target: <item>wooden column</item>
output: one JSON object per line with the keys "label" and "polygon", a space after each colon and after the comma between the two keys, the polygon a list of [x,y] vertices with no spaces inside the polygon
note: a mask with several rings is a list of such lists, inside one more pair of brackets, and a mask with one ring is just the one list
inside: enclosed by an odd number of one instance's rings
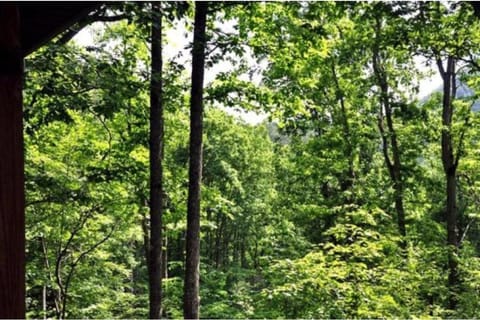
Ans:
{"label": "wooden column", "polygon": [[22,86],[23,64],[20,41],[20,17],[17,5],[5,2],[0,4],[0,318],[25,318],[25,229],[24,206],[24,171],[22,113]]}

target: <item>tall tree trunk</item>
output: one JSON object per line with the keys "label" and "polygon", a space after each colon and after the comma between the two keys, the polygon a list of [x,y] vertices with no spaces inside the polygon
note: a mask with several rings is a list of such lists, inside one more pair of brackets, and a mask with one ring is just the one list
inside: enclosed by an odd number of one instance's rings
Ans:
{"label": "tall tree trunk", "polygon": [[222,238],[222,241],[220,242],[221,252],[221,257],[222,265],[225,269],[226,268],[230,267],[232,260],[231,262],[230,256],[231,240],[233,236],[233,232],[230,230],[226,215],[222,215],[222,222],[224,226],[224,230]]}
{"label": "tall tree trunk", "polygon": [[[209,261],[213,261],[213,252],[212,229],[211,230],[210,228],[206,230],[205,243],[206,243],[205,256]],[[210,221],[212,220],[212,216],[213,210],[207,207],[206,212],[207,216],[205,220]]]}
{"label": "tall tree trunk", "polygon": [[[384,158],[394,189],[394,200],[397,217],[397,223],[400,235],[402,236],[401,246],[406,247],[405,238],[406,234],[405,213],[403,201],[404,195],[401,168],[401,164],[400,149],[398,143],[396,131],[393,124],[391,97],[390,96],[387,74],[382,63],[379,50],[379,45],[377,41],[373,48],[373,57],[372,61],[374,73],[380,92],[380,103],[378,115],[378,126],[382,141],[382,146]],[[381,26],[379,18],[377,18],[375,27],[376,36],[378,36],[381,30]],[[392,157],[390,157],[389,148],[391,148]],[[386,128],[383,121],[386,121]]]}
{"label": "tall tree trunk", "polygon": [[221,265],[221,243],[223,232],[223,225],[224,227],[223,221],[221,218],[222,213],[217,212],[216,215],[216,220],[217,228],[215,234],[215,239],[214,256],[215,266],[217,270]]}
{"label": "tall tree trunk", "polygon": [[456,93],[455,59],[450,56],[447,59],[447,65],[445,69],[440,58],[437,59],[437,64],[441,75],[443,79],[442,126],[441,142],[442,150],[442,162],[446,179],[446,207],[445,211],[447,226],[448,262],[449,272],[448,280],[449,290],[449,309],[454,310],[457,304],[457,297],[459,281],[457,256],[458,252],[458,237],[456,193],[456,171],[458,164],[460,154],[457,150],[457,156],[454,155],[453,144],[451,135],[453,111],[453,103]]}
{"label": "tall tree trunk", "polygon": [[46,284],[44,284],[42,290],[42,307],[43,319],[46,320],[47,318],[47,289]]}
{"label": "tall tree trunk", "polygon": [[25,318],[25,229],[24,206],[24,172],[22,118],[22,83],[23,67],[21,45],[20,15],[17,4],[2,2],[0,6],[0,67],[0,318]]}
{"label": "tall tree trunk", "polygon": [[147,214],[143,209],[143,205],[148,206],[147,201],[144,201],[143,197],[144,196],[140,195],[141,200],[140,203],[141,206],[139,212],[140,210],[141,220],[141,224],[143,236],[143,251],[147,268],[148,269],[149,268],[150,260],[149,255],[150,257],[150,234],[149,217],[148,219]]}
{"label": "tall tree trunk", "polygon": [[190,125],[189,183],[186,246],[186,258],[184,292],[184,317],[187,319],[199,319],[199,275],[200,253],[200,204],[201,194],[200,194],[202,171],[202,145],[203,123],[203,90],[205,58],[206,36],[205,32],[208,2],[196,2],[195,7],[194,38],[192,52],[192,82],[190,104],[191,104]]}
{"label": "tall tree trunk", "polygon": [[162,78],[161,80],[162,66],[162,46],[161,23],[162,19],[161,2],[152,2],[151,41],[151,77],[150,100],[150,249],[148,265],[149,281],[149,318],[154,319],[160,319],[162,311],[161,309],[162,287],[162,212],[163,208],[162,175],[163,129]]}
{"label": "tall tree trunk", "polygon": [[354,149],[350,127],[348,119],[347,109],[345,104],[345,100],[344,93],[340,85],[334,61],[332,61],[331,66],[332,76],[335,84],[336,90],[336,98],[340,104],[341,118],[342,129],[345,143],[344,155],[348,160],[348,166],[347,177],[343,181],[341,185],[342,192],[350,189],[353,185],[355,180],[354,157],[355,159]]}

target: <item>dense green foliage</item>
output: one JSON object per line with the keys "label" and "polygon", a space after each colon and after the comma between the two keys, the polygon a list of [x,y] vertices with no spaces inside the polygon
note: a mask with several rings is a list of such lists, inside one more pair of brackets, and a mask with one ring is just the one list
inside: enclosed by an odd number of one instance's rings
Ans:
{"label": "dense green foliage", "polygon": [[[479,90],[480,19],[474,17],[468,4],[396,2],[291,2],[215,5],[209,17],[208,66],[230,60],[231,71],[219,73],[206,89],[202,198],[200,292],[202,318],[345,318],[480,317],[480,175],[480,115],[473,110]],[[124,6],[133,18],[98,27],[94,46],[84,47],[74,42],[44,47],[26,60],[25,121],[27,236],[27,317],[98,318],[142,318],[148,316],[148,289],[145,253],[148,248],[148,143],[149,59],[148,29],[140,11]],[[182,313],[188,171],[188,64],[181,53],[164,62],[165,143],[164,148],[164,249],[163,310],[165,317],[180,318]],[[453,251],[459,270],[459,281],[454,289],[448,281],[451,250],[447,245],[445,176],[441,155],[441,134],[448,130],[458,162],[456,181],[458,251]],[[443,63],[448,58],[456,60],[457,87],[468,85],[469,96],[454,95],[451,127],[442,126],[442,92],[418,100],[419,79],[426,76],[426,67]],[[185,22],[187,32],[191,32],[191,11],[165,3],[168,8],[164,32]],[[261,124],[249,124],[225,108],[263,112],[269,117]],[[399,222],[399,198],[405,215],[405,236]],[[453,292],[458,302],[454,310],[449,309],[449,297]]]}

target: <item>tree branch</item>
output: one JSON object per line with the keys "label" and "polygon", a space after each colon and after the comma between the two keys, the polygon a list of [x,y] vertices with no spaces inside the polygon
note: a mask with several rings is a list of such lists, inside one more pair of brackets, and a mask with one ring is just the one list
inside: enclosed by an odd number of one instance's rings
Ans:
{"label": "tree branch", "polygon": [[116,228],[117,224],[115,224],[107,235],[102,239],[96,243],[91,247],[85,251],[80,254],[70,265],[70,269],[65,282],[63,298],[62,315],[62,319],[66,318],[65,317],[66,308],[68,295],[68,291],[71,281],[73,275],[76,267],[81,260],[82,259],[90,253],[92,252],[102,244],[106,242],[111,236]]}
{"label": "tree branch", "polygon": [[439,72],[443,80],[445,80],[446,74],[443,64],[441,60],[440,56],[436,55],[435,60],[436,58],[436,63],[438,67]]}

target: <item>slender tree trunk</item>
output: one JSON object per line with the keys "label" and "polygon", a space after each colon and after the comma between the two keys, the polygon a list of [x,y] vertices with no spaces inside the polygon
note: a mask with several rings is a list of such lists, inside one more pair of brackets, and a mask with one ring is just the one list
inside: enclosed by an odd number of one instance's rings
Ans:
{"label": "slender tree trunk", "polygon": [[47,293],[47,289],[45,284],[43,285],[42,294],[42,305],[43,319],[46,320],[47,318],[47,297],[46,299]]}
{"label": "slender tree trunk", "polygon": [[192,52],[192,74],[190,127],[189,183],[186,246],[186,258],[184,292],[184,317],[187,319],[199,319],[199,275],[200,253],[200,202],[201,196],[200,192],[202,172],[202,145],[203,123],[203,90],[205,58],[206,36],[205,32],[206,28],[206,24],[207,10],[208,6],[207,2],[196,2],[195,7],[194,38]]}
{"label": "slender tree trunk", "polygon": [[233,242],[232,249],[232,255],[233,259],[232,264],[237,267],[240,265],[240,260],[241,262],[240,255],[240,242],[239,237],[240,239],[239,232],[239,228],[237,227],[232,233],[232,244]]}
{"label": "slender tree trunk", "polygon": [[164,241],[163,246],[164,248],[162,254],[162,271],[163,279],[168,279],[168,239],[165,228],[164,229]]}
{"label": "slender tree trunk", "polygon": [[56,314],[57,318],[62,319],[62,316],[64,313],[63,309],[64,303],[63,304],[64,298],[64,288],[61,274],[62,262],[62,257],[61,252],[60,252],[57,257],[55,267],[55,276],[57,287],[57,291],[58,307],[56,311]]}
{"label": "slender tree trunk", "polygon": [[221,240],[223,232],[223,224],[221,218],[221,213],[216,212],[216,222],[217,228],[215,234],[214,258],[216,270],[220,267],[221,261],[220,263],[221,249]]}
{"label": "slender tree trunk", "polygon": [[404,237],[406,236],[405,216],[405,212],[403,202],[403,184],[401,171],[401,167],[400,152],[397,139],[396,131],[393,126],[392,111],[391,105],[388,99],[385,104],[385,113],[387,125],[390,137],[390,143],[392,147],[393,164],[392,171],[392,180],[394,181],[395,199],[395,206],[397,214],[397,222],[399,229],[400,234]]}
{"label": "slender tree trunk", "polygon": [[222,216],[222,217],[224,228],[224,230],[221,243],[221,259],[223,267],[228,268],[231,264],[230,255],[231,239],[233,235],[229,227],[227,219],[225,215]]}
{"label": "slender tree trunk", "polygon": [[[208,260],[213,261],[213,254],[212,250],[213,246],[212,234],[212,230],[209,228],[206,232],[206,245],[205,256],[206,256]],[[212,210],[209,208],[206,209],[207,218],[206,216],[207,221],[211,221],[212,219]]]}
{"label": "slender tree trunk", "polygon": [[[48,254],[47,245],[44,237],[41,237],[40,240],[42,248],[43,258],[44,256],[45,269],[47,273],[48,277],[48,279],[51,283],[55,283],[54,282],[50,265],[48,258]],[[59,302],[58,298],[60,298],[56,295],[55,294],[54,302],[56,314],[59,314]],[[46,285],[44,287],[46,290]],[[45,311],[46,312],[46,308]],[[46,317],[46,313],[45,314]]]}
{"label": "slender tree trunk", "polygon": [[452,57],[448,57],[447,62],[446,71],[441,60],[437,58],[437,64],[444,83],[443,92],[443,97],[442,124],[443,128],[441,137],[442,153],[442,162],[446,178],[446,207],[445,211],[447,226],[448,264],[449,270],[448,284],[450,289],[449,298],[449,309],[454,310],[457,304],[457,297],[459,281],[457,256],[458,252],[458,235],[456,193],[456,171],[458,164],[460,152],[457,152],[457,156],[454,155],[453,145],[451,133],[453,112],[453,100],[456,94],[455,81],[456,77],[455,72],[455,59]]}
{"label": "slender tree trunk", "polygon": [[162,72],[162,46],[161,23],[162,17],[161,6],[161,2],[152,2],[151,41],[151,77],[150,100],[150,249],[148,268],[149,278],[149,318],[154,319],[160,319],[162,311],[161,309],[162,287],[162,218],[163,204],[162,181],[163,127],[162,84],[161,74]]}
{"label": "slender tree trunk", "polygon": [[[406,234],[405,213],[403,201],[404,195],[401,168],[402,167],[400,153],[400,149],[398,143],[396,131],[393,124],[392,108],[387,75],[380,56],[378,42],[373,49],[373,68],[380,92],[380,106],[378,116],[378,125],[382,140],[382,145],[384,158],[394,189],[394,200],[397,217],[397,223],[399,232],[403,239],[401,243],[402,247],[406,247],[405,238]],[[380,20],[376,20],[376,34],[378,35],[381,29]],[[389,147],[391,147],[392,159],[389,153]],[[383,121],[386,121],[386,128]]]}
{"label": "slender tree trunk", "polygon": [[[150,254],[150,240],[149,229],[150,231],[149,222],[147,217],[147,213],[141,207],[139,211],[140,211],[141,217],[141,223],[143,235],[143,248],[145,260],[147,268],[148,269],[149,268],[150,260],[149,256]],[[142,201],[145,199],[142,199],[141,204],[141,206],[145,205],[146,201]],[[143,198],[143,195],[139,197]]]}
{"label": "slender tree trunk", "polygon": [[345,145],[346,146],[344,155],[348,160],[348,170],[346,179],[342,183],[341,188],[344,192],[349,189],[353,186],[355,180],[354,157],[354,147],[352,141],[352,137],[351,133],[350,126],[348,119],[347,109],[345,103],[344,94],[339,82],[337,72],[335,67],[335,63],[333,60],[331,64],[331,69],[333,78],[336,88],[336,97],[339,102],[341,111],[341,115],[342,129],[344,137]]}

